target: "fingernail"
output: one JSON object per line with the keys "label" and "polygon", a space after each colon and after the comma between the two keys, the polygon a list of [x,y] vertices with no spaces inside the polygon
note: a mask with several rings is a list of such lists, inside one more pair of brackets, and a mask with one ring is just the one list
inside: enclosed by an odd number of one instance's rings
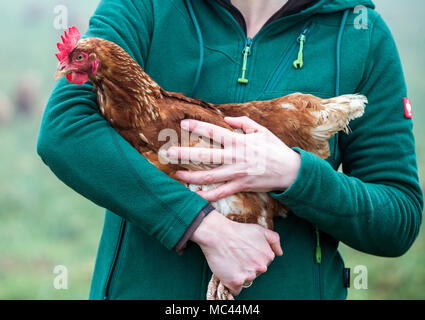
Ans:
{"label": "fingernail", "polygon": [[185,120],[181,121],[181,128],[185,130],[188,130],[189,128],[189,122],[188,120]]}

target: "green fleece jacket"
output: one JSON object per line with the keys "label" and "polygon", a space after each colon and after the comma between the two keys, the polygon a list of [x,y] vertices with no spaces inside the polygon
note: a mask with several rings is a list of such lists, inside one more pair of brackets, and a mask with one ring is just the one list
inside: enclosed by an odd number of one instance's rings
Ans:
{"label": "green fleece jacket", "polygon": [[[327,161],[297,148],[302,158],[300,173],[292,186],[283,193],[270,193],[277,199],[291,208],[292,213],[287,219],[275,218],[275,230],[280,234],[284,255],[275,259],[267,272],[256,279],[251,287],[242,291],[237,299],[344,299],[347,294],[343,279],[344,263],[337,250],[340,241],[358,250],[375,255],[394,257],[404,254],[413,243],[420,229],[423,199],[419,184],[411,119],[405,117],[403,100],[407,94],[402,68],[396,46],[388,28],[370,0],[320,0],[302,12],[278,19],[264,27],[252,40],[248,38],[231,14],[214,0],[102,0],[91,20],[86,37],[102,37],[121,45],[165,90],[182,92],[213,103],[224,103],[270,99],[296,92],[310,93],[325,98],[341,94],[362,93],[370,99],[365,115],[351,123],[351,135],[341,134],[330,142],[332,154]],[[90,83],[80,86],[72,85],[61,79],[54,89],[46,108],[39,133],[38,152],[43,160],[62,181],[86,198],[107,209],[93,277],[90,298],[95,299],[204,299],[211,272],[199,247],[191,244],[181,256],[172,249],[207,202],[155,168],[112,129],[99,113],[95,95]],[[248,43],[251,48],[247,61],[247,84],[237,83],[242,71],[243,51]],[[302,69],[292,67],[300,48],[298,39],[303,32],[305,36]],[[320,240],[321,262],[317,261],[318,239]],[[343,173],[336,171],[342,163]]]}

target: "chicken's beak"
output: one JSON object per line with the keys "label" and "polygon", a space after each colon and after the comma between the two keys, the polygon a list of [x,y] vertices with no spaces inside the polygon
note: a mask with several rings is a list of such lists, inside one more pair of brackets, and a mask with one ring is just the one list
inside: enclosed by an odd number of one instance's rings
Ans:
{"label": "chicken's beak", "polygon": [[59,62],[55,76],[55,79],[58,80],[60,79],[68,73],[69,73],[69,70],[67,70],[67,65],[65,63],[61,62]]}

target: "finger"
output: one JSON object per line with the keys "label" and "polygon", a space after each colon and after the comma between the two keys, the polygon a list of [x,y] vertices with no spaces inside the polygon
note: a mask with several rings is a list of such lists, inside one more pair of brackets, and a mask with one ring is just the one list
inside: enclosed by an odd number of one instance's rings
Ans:
{"label": "finger", "polygon": [[270,245],[270,246],[273,251],[277,256],[281,256],[283,255],[283,251],[281,247],[279,235],[277,233],[270,230],[266,230],[265,235],[266,239]]}
{"label": "finger", "polygon": [[226,117],[224,118],[225,122],[232,126],[232,127],[242,129],[246,134],[258,132],[263,132],[267,131],[267,129],[251,119],[248,117],[244,116],[242,117]]}
{"label": "finger", "polygon": [[232,296],[236,296],[239,295],[243,288],[242,287],[242,286],[235,287],[227,285],[226,286],[232,295]]}
{"label": "finger", "polygon": [[237,135],[233,132],[229,130],[216,125],[205,122],[189,119],[181,121],[181,128],[187,131],[193,132],[197,134],[211,139],[221,144],[223,140],[232,138],[236,138]]}
{"label": "finger", "polygon": [[199,191],[196,193],[205,199],[205,200],[214,202],[242,191],[242,186],[240,182],[239,184],[239,180],[236,180],[223,184],[216,188],[208,191]]}
{"label": "finger", "polygon": [[206,164],[215,164],[232,163],[233,155],[232,151],[223,149],[215,148],[205,148],[183,147],[170,147],[167,151],[167,155],[172,159],[189,160],[189,161],[205,163]]}
{"label": "finger", "polygon": [[247,283],[251,283],[262,273],[256,272],[257,273],[253,274],[252,275],[247,277],[245,282]]}
{"label": "finger", "polygon": [[177,171],[176,174],[177,179],[184,181],[188,183],[202,185],[207,185],[216,183],[220,183],[240,178],[246,176],[246,172],[240,170],[234,165],[221,165],[223,166],[206,171]]}

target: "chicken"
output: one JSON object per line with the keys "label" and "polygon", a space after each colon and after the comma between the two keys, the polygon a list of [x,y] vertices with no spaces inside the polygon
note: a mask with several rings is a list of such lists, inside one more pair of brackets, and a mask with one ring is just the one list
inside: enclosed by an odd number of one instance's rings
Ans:
{"label": "chicken", "polygon": [[[348,131],[349,121],[363,115],[367,98],[360,95],[346,95],[330,99],[322,99],[311,95],[297,93],[267,101],[255,101],[246,103],[215,105],[177,93],[166,91],[147,75],[137,63],[120,47],[112,42],[98,38],[80,39],[80,34],[77,28],[71,27],[58,45],[59,51],[56,55],[59,61],[57,73],[57,79],[65,75],[70,83],[80,85],[90,80],[97,95],[100,113],[111,125],[114,129],[156,167],[175,180],[176,170],[203,170],[217,166],[210,163],[181,163],[167,159],[167,148],[173,146],[222,147],[204,138],[182,131],[179,123],[184,119],[195,119],[236,131],[223,120],[227,116],[235,117],[247,116],[271,131],[289,147],[298,147],[315,154],[324,159],[330,155],[328,140],[340,130]],[[234,221],[259,224],[273,230],[273,218],[278,215],[285,217],[290,210],[265,193],[246,192],[237,194],[212,203],[218,211]],[[208,289],[207,299],[234,299],[217,277],[213,276]],[[193,191],[211,189],[218,185],[186,185]],[[173,133],[176,139],[170,139]]]}

